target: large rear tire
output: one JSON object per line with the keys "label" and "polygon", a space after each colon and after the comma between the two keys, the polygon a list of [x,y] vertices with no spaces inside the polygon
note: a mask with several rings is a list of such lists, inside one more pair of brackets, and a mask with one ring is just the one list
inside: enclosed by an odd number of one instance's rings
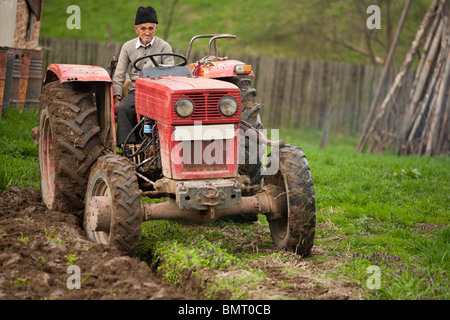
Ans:
{"label": "large rear tire", "polygon": [[90,168],[103,151],[99,136],[100,129],[97,118],[97,111],[94,101],[94,95],[85,84],[77,83],[68,83],[60,84],[58,80],[44,86],[40,101],[39,118],[39,133],[38,148],[40,175],[41,191],[43,200],[49,209],[65,212],[74,212],[83,208],[85,191]]}
{"label": "large rear tire", "polygon": [[[300,148],[292,145],[287,145],[279,150],[279,166],[276,175],[266,176],[265,180],[266,184],[278,187],[286,192],[286,211],[282,218],[274,220],[269,220],[269,225],[273,241],[278,248],[293,251],[303,256],[310,255],[314,242],[316,220],[315,207],[315,195],[311,173],[309,165],[304,154]],[[273,162],[272,160],[267,167],[270,168]]]}
{"label": "large rear tire", "polygon": [[[88,237],[95,242],[118,248],[125,255],[134,256],[138,244],[143,218],[141,213],[139,187],[137,178],[135,174],[135,168],[126,158],[116,155],[111,154],[99,158],[91,171],[87,187],[85,202],[85,206],[84,227]],[[99,214],[99,207],[104,207],[103,215]]]}

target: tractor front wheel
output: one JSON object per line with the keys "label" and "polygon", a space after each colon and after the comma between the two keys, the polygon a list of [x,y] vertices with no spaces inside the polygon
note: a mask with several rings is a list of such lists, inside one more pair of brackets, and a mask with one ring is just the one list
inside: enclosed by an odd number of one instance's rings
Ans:
{"label": "tractor front wheel", "polygon": [[91,170],[87,186],[87,190],[85,200],[85,206],[84,227],[88,237],[95,242],[118,248],[125,255],[134,256],[137,247],[143,219],[141,212],[139,188],[134,166],[126,159],[120,156],[111,154],[99,158]]}
{"label": "tractor front wheel", "polygon": [[[288,145],[279,149],[278,161],[278,167],[276,174],[266,176],[265,181],[268,186],[272,185],[285,192],[286,203],[282,217],[274,220],[269,220],[269,225],[273,241],[278,248],[293,251],[303,256],[310,255],[314,240],[316,219],[315,210],[315,196],[312,178],[310,168],[304,154],[300,148],[292,145]],[[273,160],[269,162],[268,169],[273,170],[272,165],[277,162]]]}

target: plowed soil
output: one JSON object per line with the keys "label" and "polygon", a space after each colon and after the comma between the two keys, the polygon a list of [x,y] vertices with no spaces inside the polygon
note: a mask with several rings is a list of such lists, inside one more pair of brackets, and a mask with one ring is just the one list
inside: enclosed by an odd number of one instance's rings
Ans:
{"label": "plowed soil", "polygon": [[[140,299],[188,299],[192,297],[179,292],[177,288],[158,279],[151,271],[146,263],[135,258],[121,256],[118,251],[99,244],[95,244],[84,236],[80,221],[73,215],[48,210],[42,201],[39,192],[31,188],[23,189],[13,187],[0,194],[0,299],[20,300],[27,299]],[[73,286],[75,272],[69,268],[70,263],[78,266],[81,274],[81,288],[68,290],[67,280]]]}

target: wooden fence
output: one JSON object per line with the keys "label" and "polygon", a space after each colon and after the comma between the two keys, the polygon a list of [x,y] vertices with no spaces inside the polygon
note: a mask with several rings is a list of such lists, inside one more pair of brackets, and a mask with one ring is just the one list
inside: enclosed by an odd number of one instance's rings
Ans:
{"label": "wooden fence", "polygon": [[[326,125],[333,133],[352,134],[358,134],[361,130],[375,92],[377,83],[382,71],[382,67],[376,66],[312,60],[303,60],[295,58],[274,58],[247,56],[235,56],[229,55],[230,58],[237,59],[252,65],[256,75],[254,83],[258,96],[258,100],[262,106],[262,118],[266,127],[276,128],[285,127],[303,127],[321,129]],[[40,44],[45,50],[43,65],[45,70],[50,63],[67,63],[97,65],[108,69],[112,55],[118,57],[121,45],[117,44],[92,42],[76,40],[65,40],[46,38],[42,38]],[[401,106],[407,98],[414,76],[414,71],[410,71],[405,78],[402,97],[397,103]],[[389,78],[383,86],[383,92],[387,92],[398,70],[397,68],[391,68]],[[195,59],[201,57],[199,53],[191,55]],[[183,50],[173,50],[184,54]]]}
{"label": "wooden fence", "polygon": [[[255,63],[257,76],[255,84],[260,100],[264,105],[263,119],[275,127],[303,127],[322,129],[327,119],[332,132],[356,134],[361,130],[375,92],[379,77],[381,76],[382,68],[377,66],[352,64],[323,61],[292,59],[280,59],[258,58]],[[402,98],[407,99],[414,75],[412,72],[407,77]],[[391,68],[389,77],[382,89],[385,94],[399,69]],[[404,101],[397,101],[401,106]]]}
{"label": "wooden fence", "polygon": [[45,70],[52,63],[67,63],[76,64],[95,65],[108,68],[110,64],[111,57],[114,56],[118,57],[120,50],[121,44],[101,42],[81,41],[82,40],[66,39],[40,38],[40,46],[44,49],[43,70]]}

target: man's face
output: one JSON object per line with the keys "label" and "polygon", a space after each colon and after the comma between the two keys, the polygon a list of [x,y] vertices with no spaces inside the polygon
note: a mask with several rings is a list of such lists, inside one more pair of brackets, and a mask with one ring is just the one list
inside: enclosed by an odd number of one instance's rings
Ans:
{"label": "man's face", "polygon": [[135,30],[138,35],[140,40],[143,45],[146,45],[151,42],[151,41],[155,36],[158,26],[157,24],[153,23],[142,23],[144,24],[137,25],[135,26]]}

